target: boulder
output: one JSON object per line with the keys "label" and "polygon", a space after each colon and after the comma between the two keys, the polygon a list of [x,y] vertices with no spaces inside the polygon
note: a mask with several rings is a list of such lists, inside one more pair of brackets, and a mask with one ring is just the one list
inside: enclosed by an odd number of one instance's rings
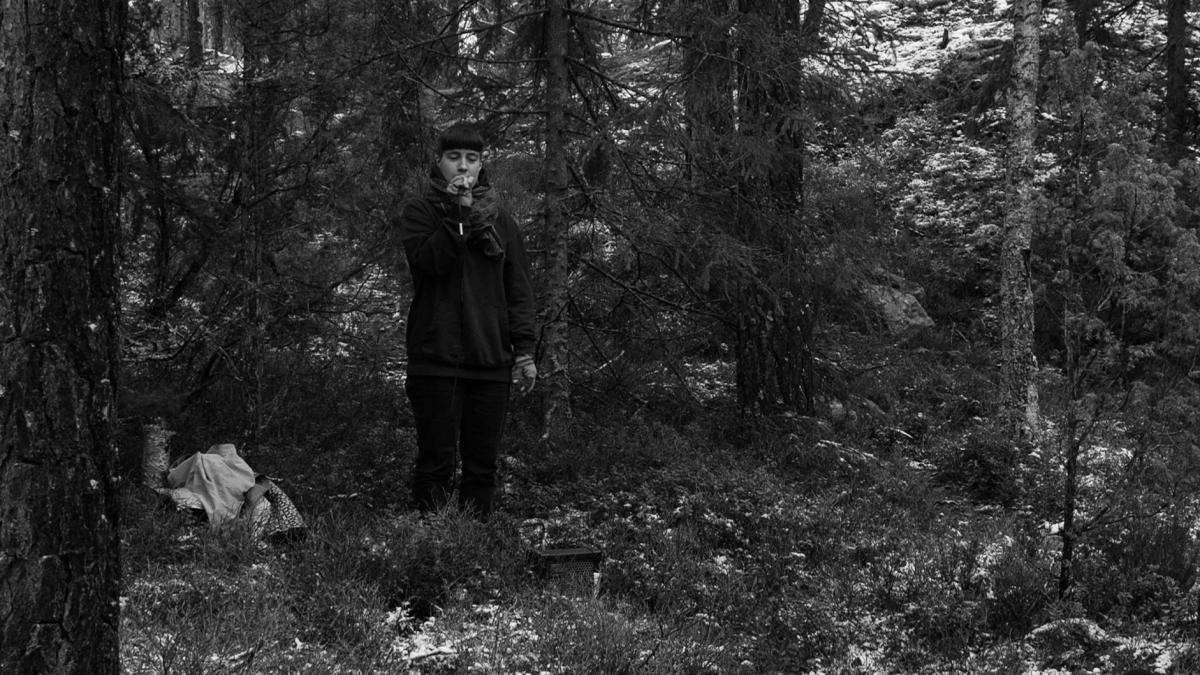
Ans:
{"label": "boulder", "polygon": [[1095,622],[1084,618],[1064,618],[1044,624],[1030,632],[1025,640],[1040,653],[1042,663],[1053,668],[1088,669],[1100,664],[1105,654],[1120,644],[1120,640],[1111,636]]}
{"label": "boulder", "polygon": [[863,296],[882,319],[890,334],[902,340],[910,340],[936,325],[918,299],[915,293],[891,285],[879,284],[866,284],[862,290]]}
{"label": "boulder", "polygon": [[1064,618],[1040,626],[1031,631],[1028,637],[1030,643],[1043,649],[1056,652],[1077,649],[1088,651],[1096,651],[1117,645],[1120,641],[1112,637],[1094,621],[1083,618]]}

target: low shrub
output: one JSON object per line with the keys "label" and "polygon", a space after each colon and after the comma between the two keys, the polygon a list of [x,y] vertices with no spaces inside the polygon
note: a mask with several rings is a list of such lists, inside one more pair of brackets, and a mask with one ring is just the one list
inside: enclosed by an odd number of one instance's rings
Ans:
{"label": "low shrub", "polygon": [[1016,502],[1021,493],[1021,474],[1020,467],[1024,452],[1022,446],[1013,440],[1011,433],[1001,427],[999,423],[990,422],[973,426],[963,435],[951,441],[943,441],[933,459],[940,481],[963,488],[974,498],[982,502],[1010,506]]}
{"label": "low shrub", "polygon": [[981,554],[980,577],[988,630],[997,635],[1008,637],[1021,637],[1045,619],[1057,600],[1057,553],[1045,548],[1044,543],[1024,533],[1018,527],[1011,536],[994,543]]}

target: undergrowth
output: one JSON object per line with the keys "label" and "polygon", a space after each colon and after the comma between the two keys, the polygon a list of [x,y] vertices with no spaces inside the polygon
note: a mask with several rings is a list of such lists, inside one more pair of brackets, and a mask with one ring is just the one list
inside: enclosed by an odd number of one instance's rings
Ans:
{"label": "undergrowth", "polygon": [[[1194,629],[1192,561],[1179,518],[1135,521],[1098,531],[1080,546],[1076,594],[1062,599],[1058,591],[1058,540],[1046,527],[1055,484],[1029,474],[1052,471],[1053,457],[1037,458],[1004,442],[986,420],[986,382],[919,362],[943,357],[929,350],[859,380],[856,392],[876,397],[887,410],[860,418],[853,428],[837,428],[788,414],[747,425],[720,409],[677,411],[670,423],[645,412],[598,409],[577,415],[570,441],[539,439],[517,416],[510,434],[499,513],[484,525],[451,509],[422,517],[403,509],[403,460],[380,461],[371,499],[336,499],[309,485],[296,485],[310,534],[305,541],[281,547],[263,545],[238,523],[214,530],[130,486],[125,490],[122,662],[128,673],[845,673],[1038,672],[1075,657],[1039,652],[1029,642],[1033,629],[1060,619],[1088,619],[1143,637],[1106,656],[1108,666],[1145,667],[1171,653],[1167,673],[1189,672],[1198,655],[1179,646]],[[537,577],[529,561],[534,548],[590,546],[603,552],[597,582],[564,591]],[[885,392],[910,392],[885,401]]]}

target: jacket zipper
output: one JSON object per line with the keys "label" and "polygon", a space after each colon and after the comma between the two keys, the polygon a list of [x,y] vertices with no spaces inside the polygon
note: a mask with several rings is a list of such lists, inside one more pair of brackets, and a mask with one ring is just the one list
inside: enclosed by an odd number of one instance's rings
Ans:
{"label": "jacket zipper", "polygon": [[[465,350],[467,343],[465,332],[465,319],[466,315],[465,298],[466,268],[469,252],[463,241],[464,245],[462,251],[462,257],[460,262],[459,297],[460,339],[460,351],[457,366],[462,369],[465,360]],[[457,219],[460,238],[464,235],[464,228],[462,206],[461,201],[457,205]]]}

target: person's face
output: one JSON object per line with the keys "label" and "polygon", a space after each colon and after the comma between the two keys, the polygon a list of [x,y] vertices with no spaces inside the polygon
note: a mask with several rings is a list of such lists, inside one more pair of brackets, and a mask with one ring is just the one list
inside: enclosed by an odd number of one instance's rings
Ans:
{"label": "person's face", "polygon": [[482,163],[481,153],[468,149],[448,149],[442,153],[438,163],[438,168],[448,184],[455,184],[457,178],[459,183],[469,187],[473,186],[477,182]]}

